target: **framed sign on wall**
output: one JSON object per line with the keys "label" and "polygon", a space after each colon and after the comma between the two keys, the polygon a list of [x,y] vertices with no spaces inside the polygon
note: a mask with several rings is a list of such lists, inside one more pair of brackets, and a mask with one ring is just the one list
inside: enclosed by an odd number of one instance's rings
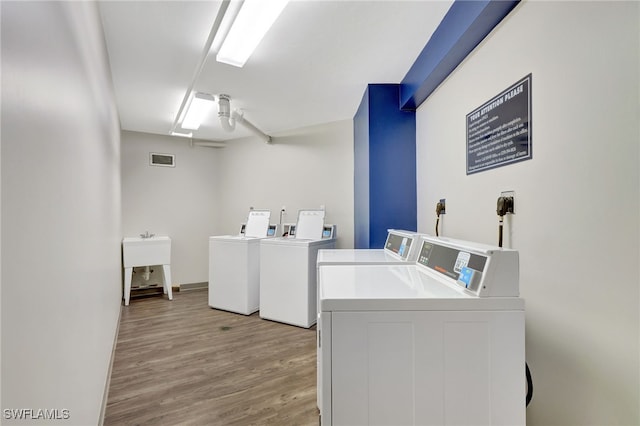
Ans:
{"label": "framed sign on wall", "polygon": [[530,159],[532,158],[532,142],[531,93],[532,75],[531,73],[482,105],[466,115],[466,171],[467,175]]}

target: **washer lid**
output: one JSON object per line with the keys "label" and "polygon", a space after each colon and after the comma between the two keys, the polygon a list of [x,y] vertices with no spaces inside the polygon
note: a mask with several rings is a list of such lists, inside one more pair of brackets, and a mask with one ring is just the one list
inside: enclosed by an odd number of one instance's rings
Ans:
{"label": "washer lid", "polygon": [[296,231],[295,238],[299,239],[318,240],[322,238],[324,224],[325,212],[324,210],[299,210],[296,226]]}
{"label": "washer lid", "polygon": [[451,285],[438,277],[423,272],[414,265],[325,265],[319,268],[318,281],[321,311],[424,310],[524,310],[524,303],[523,299],[512,297],[478,297],[467,293]]}
{"label": "washer lid", "polygon": [[245,230],[245,237],[266,237],[270,221],[270,210],[251,210],[249,213]]}

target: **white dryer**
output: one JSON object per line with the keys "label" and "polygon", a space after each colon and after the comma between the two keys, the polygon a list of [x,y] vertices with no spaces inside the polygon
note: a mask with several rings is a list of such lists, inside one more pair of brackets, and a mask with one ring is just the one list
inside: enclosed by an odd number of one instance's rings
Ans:
{"label": "white dryer", "polygon": [[318,250],[334,248],[336,243],[335,226],[324,224],[325,210],[299,210],[294,236],[268,239],[262,240],[260,244],[260,317],[266,319],[308,328],[316,323],[317,317],[316,263]]}
{"label": "white dryer", "polygon": [[[397,264],[405,264],[408,262],[415,262],[420,247],[420,237],[422,234],[412,231],[389,229],[386,241],[383,249],[324,249],[318,251],[317,260],[317,265],[318,271],[322,266],[329,265],[365,265],[384,264],[388,265]],[[317,406],[321,407],[321,395],[318,391],[317,398]],[[317,371],[320,371],[320,358],[317,356]],[[318,373],[318,388],[320,384],[320,376]],[[319,315],[319,306],[316,307],[317,315]]]}
{"label": "white dryer", "polygon": [[208,298],[210,307],[247,315],[259,310],[260,262],[260,240],[276,234],[277,225],[270,225],[270,210],[250,210],[246,223],[242,224],[239,235],[233,235],[213,236],[209,238],[209,271]]}
{"label": "white dryer", "polygon": [[325,265],[354,264],[400,264],[415,261],[419,250],[420,238],[422,234],[412,231],[389,229],[387,238],[383,249],[326,249],[318,251],[317,264],[318,267]]}
{"label": "white dryer", "polygon": [[319,268],[320,320],[318,326],[318,356],[320,360],[319,382],[321,425],[383,424],[404,425],[525,425],[525,375],[524,300],[518,297],[518,252],[479,244],[423,236],[417,263],[410,265],[327,265]]}

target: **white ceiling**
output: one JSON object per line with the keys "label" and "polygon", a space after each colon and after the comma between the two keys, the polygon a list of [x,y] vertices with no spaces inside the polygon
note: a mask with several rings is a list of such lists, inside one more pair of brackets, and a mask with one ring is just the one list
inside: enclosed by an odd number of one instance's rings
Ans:
{"label": "white ceiling", "polygon": [[[352,0],[292,0],[242,69],[216,62],[214,53],[210,54],[193,86],[194,90],[215,95],[222,93],[230,95],[232,109],[241,109],[246,119],[269,135],[307,126],[353,118],[368,83],[399,83],[415,60],[450,7],[452,1]],[[100,7],[122,129],[166,135],[170,132],[181,104],[198,68],[206,42],[222,1],[101,1]],[[231,134],[222,129],[215,113],[194,134],[194,138],[219,141],[252,135],[239,125]]]}

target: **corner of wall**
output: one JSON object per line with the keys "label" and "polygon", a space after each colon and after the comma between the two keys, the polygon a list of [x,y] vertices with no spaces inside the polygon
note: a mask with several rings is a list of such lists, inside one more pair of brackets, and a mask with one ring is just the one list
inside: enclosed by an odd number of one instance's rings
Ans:
{"label": "corner of wall", "polygon": [[369,248],[370,208],[369,183],[369,89],[368,86],[364,94],[353,121],[354,121],[354,248]]}
{"label": "corner of wall", "polygon": [[354,120],[354,139],[356,147],[354,162],[356,181],[356,248],[383,248],[388,228],[417,230],[417,221],[415,141],[415,111],[404,111],[400,109],[399,98],[400,93],[398,84],[370,84]]}

